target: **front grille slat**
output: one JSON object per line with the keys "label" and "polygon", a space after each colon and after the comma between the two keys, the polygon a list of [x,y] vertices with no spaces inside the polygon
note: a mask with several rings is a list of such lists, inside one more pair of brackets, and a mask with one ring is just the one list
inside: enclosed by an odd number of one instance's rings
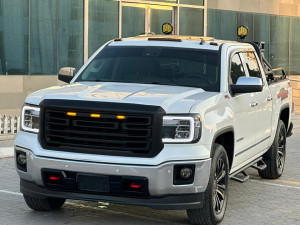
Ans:
{"label": "front grille slat", "polygon": [[83,151],[78,151],[74,149],[70,149],[70,147],[83,148],[91,148],[95,147],[100,148],[106,147],[107,152],[108,150],[123,151],[123,152],[125,151],[142,152],[147,153],[147,151],[142,150],[144,149],[129,147],[124,147],[120,148],[118,145],[118,147],[110,146],[108,147],[104,145],[100,146],[95,146],[97,145],[92,146],[88,144],[81,143],[75,144],[77,143],[66,143],[62,144],[61,142],[57,141],[48,141],[49,145],[54,146],[58,145],[65,148],[63,149],[66,151],[77,152],[81,152]]}
{"label": "front grille slat", "polygon": [[[137,113],[133,114],[129,114],[126,112],[109,112],[101,113],[101,118],[91,118],[89,115],[95,111],[89,110],[76,111],[78,116],[67,116],[67,112],[74,110],[54,107],[45,107],[43,113],[43,128],[42,142],[47,149],[61,150],[75,152],[84,152],[96,154],[106,152],[106,154],[112,154],[116,151],[121,152],[128,152],[132,154],[140,153],[143,154],[149,154],[151,147],[153,135],[153,119],[151,114],[146,115]],[[115,116],[119,114],[125,115],[127,119],[119,120]]]}
{"label": "front grille slat", "polygon": [[[125,133],[113,133],[105,132],[85,131],[85,135],[95,135],[100,136],[104,135],[108,137],[115,137],[142,138],[150,138],[151,134],[151,130],[149,129],[145,129],[143,130],[131,130]],[[48,131],[48,134],[56,133],[54,134],[60,133],[58,134],[62,133],[62,135],[70,134],[70,135],[74,134],[75,135],[80,135],[82,134],[82,130],[76,130],[64,129],[58,130],[60,129],[51,128],[51,131]],[[143,131],[145,132],[140,132]]]}

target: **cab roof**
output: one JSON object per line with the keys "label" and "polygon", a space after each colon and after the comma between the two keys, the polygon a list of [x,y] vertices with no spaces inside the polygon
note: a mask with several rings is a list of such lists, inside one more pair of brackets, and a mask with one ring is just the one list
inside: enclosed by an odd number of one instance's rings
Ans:
{"label": "cab roof", "polygon": [[173,35],[159,35],[148,34],[144,35],[141,35],[133,37],[123,38],[117,38],[112,41],[108,46],[149,46],[172,47],[193,48],[213,50],[218,50],[222,44],[237,45],[249,45],[242,43],[233,41],[217,40],[213,37],[199,36],[195,36]]}

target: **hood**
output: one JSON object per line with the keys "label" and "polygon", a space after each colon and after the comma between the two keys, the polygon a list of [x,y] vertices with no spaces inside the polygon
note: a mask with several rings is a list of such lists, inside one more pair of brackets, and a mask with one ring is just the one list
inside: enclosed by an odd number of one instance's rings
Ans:
{"label": "hood", "polygon": [[145,84],[127,83],[99,82],[83,82],[81,83],[76,83],[65,85],[51,87],[36,92],[28,96],[25,101],[27,104],[39,105],[42,100],[47,99],[63,99],[72,100],[95,101],[127,103],[150,105],[160,106],[168,113],[188,113],[193,105],[210,97],[218,93],[207,92],[199,88],[174,86]]}

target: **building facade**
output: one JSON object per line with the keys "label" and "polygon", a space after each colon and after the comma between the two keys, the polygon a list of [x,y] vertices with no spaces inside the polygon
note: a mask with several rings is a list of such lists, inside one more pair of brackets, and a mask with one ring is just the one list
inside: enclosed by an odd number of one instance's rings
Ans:
{"label": "building facade", "polygon": [[162,24],[166,22],[172,23],[174,27],[174,34],[191,35],[204,35],[229,40],[237,40],[236,30],[239,25],[247,25],[250,31],[246,41],[266,41],[266,57],[271,63],[273,67],[283,67],[289,75],[295,75],[300,74],[300,53],[297,49],[300,45],[299,33],[300,35],[300,0],[0,0],[0,114],[18,115],[25,98],[30,93],[39,89],[58,84],[56,73],[61,67],[70,66],[78,69],[104,42],[117,37],[127,37],[152,32],[160,35]]}

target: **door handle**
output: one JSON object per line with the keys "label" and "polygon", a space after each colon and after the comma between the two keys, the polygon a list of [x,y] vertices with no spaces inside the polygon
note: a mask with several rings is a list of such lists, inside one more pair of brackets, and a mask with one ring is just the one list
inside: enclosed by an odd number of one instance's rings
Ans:
{"label": "door handle", "polygon": [[273,99],[272,95],[271,97],[270,95],[267,99],[267,101],[272,101]]}
{"label": "door handle", "polygon": [[258,105],[258,103],[253,101],[252,103],[251,101],[251,107],[254,107]]}

